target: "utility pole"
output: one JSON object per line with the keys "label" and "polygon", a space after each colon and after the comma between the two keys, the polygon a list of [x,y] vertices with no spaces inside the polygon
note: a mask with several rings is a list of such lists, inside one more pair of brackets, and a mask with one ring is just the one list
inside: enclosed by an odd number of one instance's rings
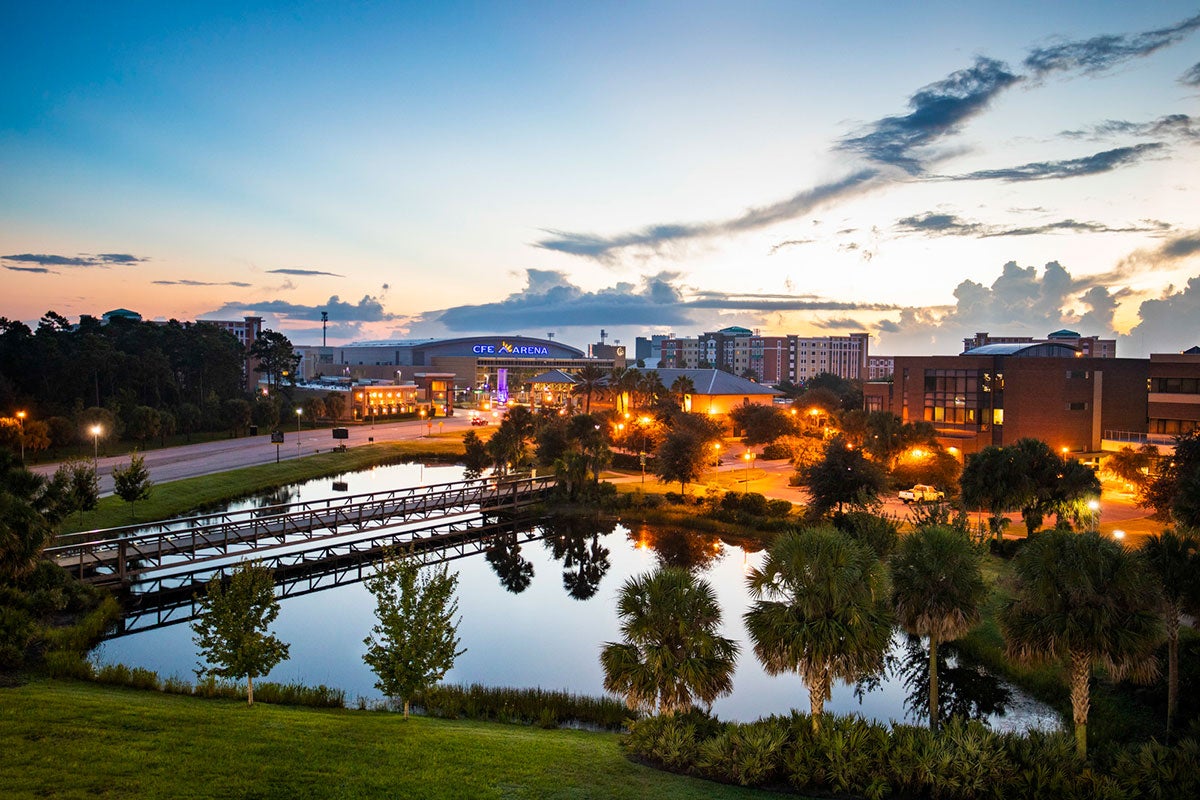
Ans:
{"label": "utility pole", "polygon": [[321,311],[322,331],[322,346],[323,350],[326,346],[326,327],[328,319],[328,311]]}

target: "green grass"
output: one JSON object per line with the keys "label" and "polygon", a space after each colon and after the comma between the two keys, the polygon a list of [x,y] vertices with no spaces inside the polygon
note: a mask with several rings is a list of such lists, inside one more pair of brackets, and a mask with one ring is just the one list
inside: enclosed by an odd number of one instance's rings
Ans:
{"label": "green grass", "polygon": [[[454,433],[413,441],[371,444],[352,448],[345,452],[326,452],[275,464],[265,464],[154,485],[150,498],[135,504],[136,521],[161,520],[193,510],[301,481],[369,468],[378,465],[418,459],[454,461],[462,457],[462,434]],[[62,523],[62,533],[127,525],[131,522],[129,505],[115,495],[102,499],[96,509],[81,515],[72,515]]]}
{"label": "green grass", "polygon": [[194,798],[229,797],[280,798],[631,798],[766,798],[768,794],[669,774],[629,762],[619,752],[616,735],[414,717],[406,722],[396,713],[304,709],[191,698],[61,681],[40,681],[0,691],[0,792],[6,798]]}

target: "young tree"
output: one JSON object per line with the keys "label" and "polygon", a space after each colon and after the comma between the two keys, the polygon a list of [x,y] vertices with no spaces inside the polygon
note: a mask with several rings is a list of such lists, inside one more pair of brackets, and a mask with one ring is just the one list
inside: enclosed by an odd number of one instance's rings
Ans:
{"label": "young tree", "polygon": [[664,482],[680,482],[681,492],[686,492],[686,484],[695,482],[705,470],[712,458],[709,440],[692,430],[684,428],[679,428],[669,431],[658,447],[654,457],[653,473]]}
{"label": "young tree", "polygon": [[412,695],[439,682],[463,650],[458,650],[456,590],[458,575],[449,575],[445,566],[424,571],[412,560],[392,558],[384,562],[366,584],[376,601],[376,623],[364,641],[368,649],[363,658],[379,679],[374,685],[387,696],[402,701],[404,716],[407,720]]}
{"label": "young tree", "polygon": [[89,459],[69,459],[57,468],[54,479],[64,487],[64,512],[76,511],[82,519],[82,513],[96,508],[99,498],[99,485],[97,472]]}
{"label": "young tree", "polygon": [[1104,664],[1113,678],[1151,679],[1158,671],[1153,652],[1163,639],[1162,622],[1157,612],[1159,596],[1149,569],[1121,545],[1094,532],[1080,534],[1056,530],[1041,533],[1026,544],[1013,560],[1014,596],[1002,610],[1000,618],[1010,658],[1026,663],[1064,661],[1068,672],[1077,750],[1081,757],[1086,757],[1091,672],[1095,664]]}
{"label": "young tree", "polygon": [[1178,534],[1170,530],[1149,537],[1141,549],[1140,554],[1159,583],[1161,591],[1161,612],[1164,620],[1168,646],[1168,693],[1166,734],[1168,741],[1172,733],[1173,722],[1178,706],[1179,672],[1179,635],[1181,620],[1185,612],[1195,612],[1200,603],[1200,541],[1193,533]]}
{"label": "young tree", "polygon": [[757,656],[769,674],[797,671],[808,686],[813,730],[819,731],[824,702],[831,696],[832,680],[854,681],[879,671],[892,634],[889,607],[891,589],[888,568],[871,550],[835,528],[808,528],[780,535],[771,546],[762,567],[751,570],[747,580],[755,605],[743,616]]}
{"label": "young tree", "polygon": [[939,643],[960,638],[979,620],[979,609],[987,594],[980,564],[980,553],[966,534],[949,527],[934,526],[920,528],[902,539],[892,562],[893,600],[898,622],[910,633],[929,638],[929,717],[931,730],[937,731],[940,720],[938,702],[937,648]]}
{"label": "young tree", "polygon": [[289,645],[270,634],[269,627],[279,614],[279,604],[274,595],[274,583],[271,571],[263,566],[244,562],[235,569],[226,587],[215,575],[208,583],[205,596],[197,598],[201,605],[200,615],[192,624],[194,635],[193,640],[207,665],[199,667],[197,674],[237,679],[246,676],[248,704],[253,705],[253,678],[269,673],[274,666],[288,657]]}
{"label": "young tree", "polygon": [[738,649],[736,642],[720,635],[721,611],[711,585],[683,568],[669,567],[631,578],[623,585],[619,595],[617,609],[623,641],[606,643],[601,653],[605,690],[625,696],[628,707],[666,715],[688,711],[696,700],[708,707],[718,698],[731,692]]}
{"label": "young tree", "polygon": [[114,493],[129,504],[131,509],[131,521],[134,517],[135,502],[149,497],[153,486],[148,470],[145,466],[144,457],[134,452],[127,466],[113,469],[112,474],[114,482]]}

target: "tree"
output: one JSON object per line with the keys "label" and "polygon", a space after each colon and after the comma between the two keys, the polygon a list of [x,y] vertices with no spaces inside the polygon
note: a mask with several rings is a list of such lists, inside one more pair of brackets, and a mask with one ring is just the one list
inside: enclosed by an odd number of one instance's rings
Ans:
{"label": "tree", "polygon": [[62,516],[61,485],[29,471],[21,465],[17,456],[0,449],[0,585],[15,581],[32,571],[36,566],[53,533],[53,526]]}
{"label": "tree", "polygon": [[142,456],[134,452],[127,466],[113,469],[114,493],[129,504],[131,509],[131,521],[134,517],[134,505],[137,501],[149,498],[153,485]]}
{"label": "tree", "polygon": [[1200,530],[1200,428],[1176,437],[1174,454],[1158,474],[1145,486],[1140,503],[1154,508],[1158,517],[1165,519],[1172,518],[1181,526]]}
{"label": "tree", "polygon": [[620,590],[617,607],[623,641],[606,643],[601,652],[605,690],[625,696],[628,707],[668,716],[691,709],[696,701],[709,708],[717,698],[732,692],[732,680],[739,648],[733,640],[719,635],[721,611],[712,586],[683,568],[668,567],[628,579]]}
{"label": "tree", "polygon": [[310,428],[315,428],[316,424],[318,420],[325,417],[327,413],[325,403],[320,397],[309,397],[304,400],[303,405],[304,416],[310,422]]}
{"label": "tree", "polygon": [[241,398],[228,398],[221,404],[220,411],[224,428],[230,431],[231,435],[236,438],[241,431],[246,429],[251,421],[253,409],[249,401]]}
{"label": "tree", "polygon": [[860,450],[850,448],[840,436],[835,436],[826,443],[822,459],[809,467],[802,475],[810,496],[809,515],[813,517],[821,517],[836,507],[839,512],[848,504],[854,507],[867,508],[877,504],[879,495],[887,482],[882,468],[873,462],[867,461]]}
{"label": "tree", "polygon": [[153,438],[159,434],[162,424],[160,412],[156,409],[145,405],[137,405],[130,411],[125,428],[126,435],[143,446],[146,441]]}
{"label": "tree", "polygon": [[1143,563],[1117,543],[1094,532],[1079,534],[1054,529],[1040,534],[1024,546],[1013,560],[1014,596],[1001,611],[1000,618],[1009,656],[1022,663],[1065,662],[1068,674],[1077,749],[1081,758],[1086,756],[1091,671],[1094,665],[1103,664],[1115,680],[1127,676],[1139,681],[1153,678],[1158,668],[1152,654],[1163,638],[1162,622],[1156,612],[1159,600],[1153,578]]}
{"label": "tree", "polygon": [[280,403],[278,398],[266,397],[259,395],[252,404],[251,421],[262,430],[273,430],[278,428],[280,421]]}
{"label": "tree", "polygon": [[706,469],[711,459],[710,440],[688,428],[677,428],[668,432],[656,450],[653,465],[653,473],[664,482],[680,482],[681,492],[686,492],[686,484],[695,482]]}
{"label": "tree", "polygon": [[491,464],[491,457],[488,452],[486,445],[474,430],[470,430],[463,436],[463,444],[465,453],[463,463],[467,472],[478,476]]}
{"label": "tree", "polygon": [[695,383],[688,375],[679,375],[672,383],[669,390],[672,401],[677,408],[686,410],[685,403],[685,396],[695,394]]}
{"label": "tree", "polygon": [[249,349],[249,356],[259,362],[254,367],[254,372],[266,374],[269,390],[281,385],[286,377],[293,386],[300,358],[295,352],[289,339],[281,333],[264,328]]}
{"label": "tree", "polygon": [[1151,444],[1144,444],[1136,450],[1132,447],[1126,446],[1108,456],[1103,463],[1103,469],[1123,481],[1130,487],[1140,490],[1150,481],[1150,474],[1160,458],[1158,448]]}
{"label": "tree", "polygon": [[854,681],[879,671],[891,637],[891,620],[888,608],[891,590],[887,567],[870,549],[832,527],[821,527],[783,533],[770,547],[763,565],[751,571],[746,579],[755,602],[744,618],[756,655],[769,674],[798,671],[809,689],[813,731],[818,733],[825,700],[830,698],[833,680]]}
{"label": "tree", "polygon": [[755,404],[746,404],[732,410],[729,416],[735,428],[743,431],[745,445],[752,446],[771,443],[784,436],[794,435],[798,432],[797,425],[793,416],[778,408]]}
{"label": "tree", "polygon": [[200,615],[192,624],[193,640],[206,664],[197,670],[198,677],[206,674],[224,678],[246,678],[248,704],[253,705],[253,678],[268,674],[273,667],[288,657],[289,646],[270,633],[269,628],[279,614],[279,604],[274,595],[274,583],[272,571],[263,566],[243,561],[234,569],[226,587],[216,575],[207,583],[205,596],[197,598],[200,603]]}
{"label": "tree", "polygon": [[340,420],[345,410],[346,402],[345,393],[333,391],[326,394],[324,399],[325,409],[329,417],[334,420]]}
{"label": "tree", "polygon": [[989,527],[993,537],[999,538],[1008,522],[1006,514],[1019,508],[1025,489],[1025,479],[1012,451],[998,446],[989,446],[978,452],[969,455],[960,478],[963,501],[971,508],[982,509],[989,511]]}
{"label": "tree", "polygon": [[572,388],[572,395],[582,395],[585,399],[585,413],[590,414],[590,407],[592,396],[601,392],[606,384],[606,374],[600,367],[589,364],[579,370],[576,374],[577,383]]}
{"label": "tree", "polygon": [[180,430],[184,433],[187,441],[191,441],[191,434],[199,431],[202,424],[202,413],[201,409],[198,405],[191,403],[183,403],[177,409],[177,417]]}
{"label": "tree", "polygon": [[1009,447],[1015,454],[1015,465],[1021,478],[1020,501],[1022,519],[1026,523],[1027,535],[1031,535],[1042,527],[1045,516],[1056,508],[1058,484],[1065,462],[1042,440],[1027,437],[1019,440]]}
{"label": "tree", "polygon": [[444,565],[424,571],[412,560],[389,558],[366,583],[376,602],[376,623],[364,641],[367,651],[363,658],[378,678],[375,686],[388,697],[402,701],[404,718],[408,719],[411,697],[441,680],[463,650],[458,650],[456,590],[458,575],[449,575]]}
{"label": "tree", "polygon": [[929,711],[930,729],[936,731],[940,721],[938,702],[937,648],[939,643],[960,638],[979,621],[979,610],[987,593],[980,566],[980,553],[965,533],[948,527],[932,526],[919,529],[902,539],[892,562],[893,600],[898,623],[913,635],[929,637]]}
{"label": "tree", "polygon": [[1200,542],[1192,533],[1178,534],[1169,530],[1148,538],[1140,552],[1147,566],[1158,582],[1161,592],[1160,611],[1163,617],[1168,647],[1168,693],[1166,735],[1169,741],[1178,705],[1179,671],[1179,635],[1181,620],[1185,612],[1194,612],[1200,603]]}
{"label": "tree", "polygon": [[99,498],[99,484],[96,470],[90,460],[80,459],[70,459],[57,468],[54,479],[64,485],[64,512],[76,511],[82,519],[83,512],[93,510],[97,506]]}

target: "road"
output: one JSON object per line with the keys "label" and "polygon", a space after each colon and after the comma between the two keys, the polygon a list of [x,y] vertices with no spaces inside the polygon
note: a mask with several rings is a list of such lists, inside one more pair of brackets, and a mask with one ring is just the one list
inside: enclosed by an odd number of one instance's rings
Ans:
{"label": "road", "polygon": [[[349,438],[345,440],[334,440],[330,429],[302,430],[284,430],[285,442],[278,446],[271,443],[269,433],[145,451],[141,454],[155,483],[167,482],[287,459],[328,451],[338,444],[354,447],[370,443],[416,440],[431,434],[470,428],[469,415],[457,415],[433,420],[414,420],[366,425],[348,426]],[[129,464],[129,455],[100,457],[97,466],[101,497],[111,495],[113,490],[112,470]],[[32,467],[34,472],[49,476],[58,468],[57,462]]]}

